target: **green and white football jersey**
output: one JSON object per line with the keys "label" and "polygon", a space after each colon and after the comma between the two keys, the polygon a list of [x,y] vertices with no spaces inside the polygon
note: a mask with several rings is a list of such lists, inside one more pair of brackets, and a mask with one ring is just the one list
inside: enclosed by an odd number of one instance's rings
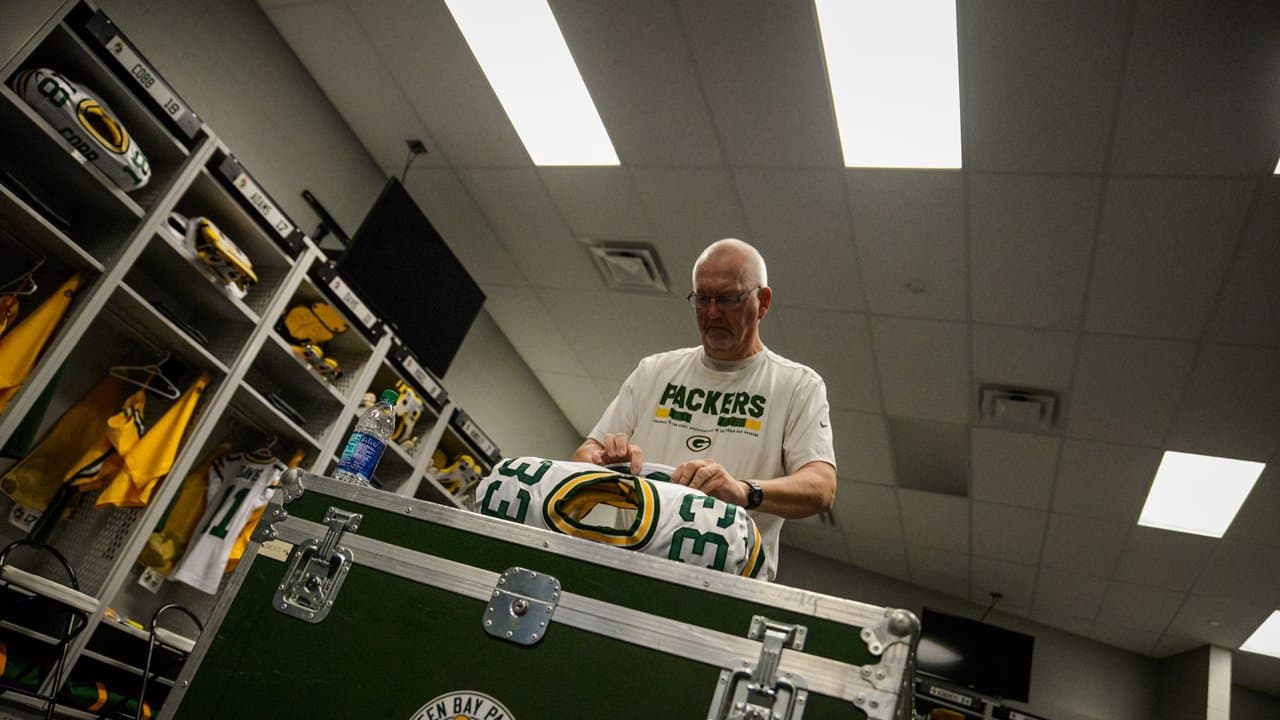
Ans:
{"label": "green and white football jersey", "polygon": [[[639,475],[591,464],[520,456],[502,461],[478,486],[476,496],[480,513],[596,542],[753,578],[759,575],[767,563],[760,533],[752,517],[743,509],[690,488],[665,481],[673,468],[647,463]],[[600,504],[636,511],[623,528],[593,523],[587,516]]]}

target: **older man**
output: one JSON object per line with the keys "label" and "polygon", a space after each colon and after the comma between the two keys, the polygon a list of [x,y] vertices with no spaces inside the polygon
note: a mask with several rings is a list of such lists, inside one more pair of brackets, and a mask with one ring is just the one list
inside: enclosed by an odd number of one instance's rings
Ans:
{"label": "older man", "polygon": [[649,356],[640,361],[587,439],[573,455],[575,460],[604,464],[627,462],[637,471],[644,458],[676,467],[672,480],[750,510],[762,534],[767,554],[766,577],[776,577],[779,534],[784,518],[801,518],[830,509],[836,490],[836,471],[825,383],[815,371],[766,349],[759,336],[759,326],[773,301],[764,260],[751,245],[736,239],[723,239],[707,247],[695,262],[690,302],[695,312],[702,345]]}

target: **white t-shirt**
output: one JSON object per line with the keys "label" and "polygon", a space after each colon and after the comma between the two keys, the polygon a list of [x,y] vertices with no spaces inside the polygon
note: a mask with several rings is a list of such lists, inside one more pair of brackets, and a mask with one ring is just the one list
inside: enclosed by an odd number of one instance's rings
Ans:
{"label": "white t-shirt", "polygon": [[[690,460],[714,458],[736,478],[765,480],[790,474],[809,462],[822,461],[836,466],[825,383],[815,371],[766,349],[742,361],[726,364],[707,357],[700,346],[661,353],[642,359],[588,437],[602,442],[606,433],[627,433],[633,443],[644,449],[646,459],[674,466]],[[776,574],[781,517],[764,513],[752,513],[764,539],[767,560],[766,577],[772,581]]]}

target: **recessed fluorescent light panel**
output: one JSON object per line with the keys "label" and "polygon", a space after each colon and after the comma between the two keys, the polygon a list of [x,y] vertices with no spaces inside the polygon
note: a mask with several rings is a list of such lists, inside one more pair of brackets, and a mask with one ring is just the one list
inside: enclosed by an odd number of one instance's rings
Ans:
{"label": "recessed fluorescent light panel", "polygon": [[1138,522],[1139,525],[1219,538],[1225,533],[1264,468],[1266,464],[1211,456],[1165,451]]}
{"label": "recessed fluorescent light panel", "polygon": [[1241,646],[1239,650],[1280,658],[1280,611],[1274,611],[1254,632]]}
{"label": "recessed fluorescent light panel", "polygon": [[547,2],[543,0],[444,0],[534,163],[541,166],[618,166],[620,162]]}
{"label": "recessed fluorescent light panel", "polygon": [[961,168],[961,150],[956,17],[955,0],[815,0],[826,63],[846,167],[925,168]]}

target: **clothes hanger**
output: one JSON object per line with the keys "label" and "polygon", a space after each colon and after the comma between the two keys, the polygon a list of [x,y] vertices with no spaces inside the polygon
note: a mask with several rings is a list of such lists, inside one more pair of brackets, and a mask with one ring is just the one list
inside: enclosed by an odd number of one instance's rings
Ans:
{"label": "clothes hanger", "polygon": [[273,451],[274,446],[278,443],[278,436],[273,433],[268,433],[259,429],[259,432],[263,434],[266,438],[264,444],[260,447],[247,453],[254,459],[267,460],[274,460],[276,456]]}
{"label": "clothes hanger", "polygon": [[0,296],[25,296],[32,295],[39,289],[33,274],[45,263],[45,257],[39,257],[35,265],[30,269],[10,281],[0,285]]}
{"label": "clothes hanger", "polygon": [[[170,360],[170,353],[166,352],[160,360],[148,365],[118,365],[111,368],[109,372],[112,376],[119,378],[131,384],[139,386],[146,390],[162,397],[176,400],[181,396],[181,392],[173,382],[165,376],[161,366]],[[146,374],[146,379],[140,380],[131,376],[130,372],[140,372]],[[153,384],[153,380],[160,383],[159,387]]]}

